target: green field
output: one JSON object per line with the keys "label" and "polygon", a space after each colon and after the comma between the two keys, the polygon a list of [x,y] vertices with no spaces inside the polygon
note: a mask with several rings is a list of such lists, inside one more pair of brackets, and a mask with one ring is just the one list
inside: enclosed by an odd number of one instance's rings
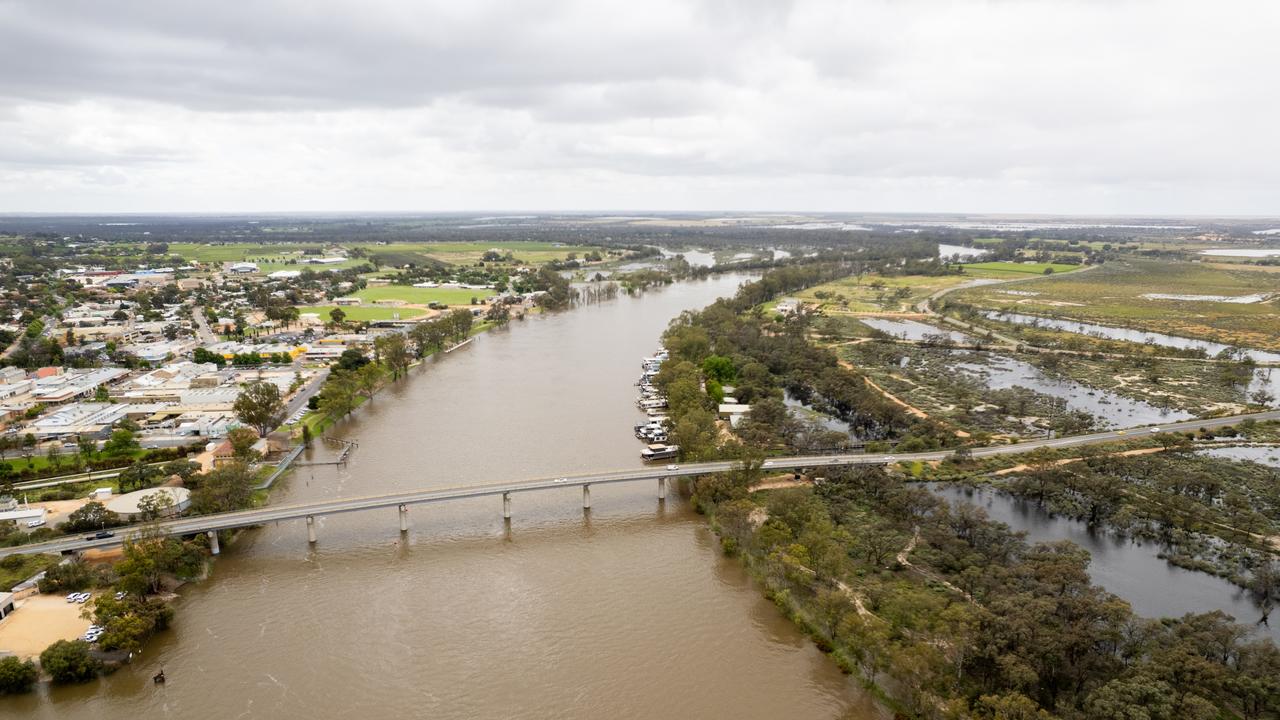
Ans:
{"label": "green field", "polygon": [[[548,242],[458,242],[454,243],[389,243],[384,245],[363,243],[340,244],[349,249],[360,247],[370,254],[419,254],[453,264],[474,264],[489,250],[510,251],[517,260],[533,264],[566,259],[571,252],[579,257],[596,248],[589,246],[566,245],[561,246]],[[236,243],[217,244],[169,242],[169,252],[186,260],[204,263],[218,263],[242,261],[258,262],[264,273],[282,269],[301,269],[307,266],[300,263],[288,264],[289,260],[299,261],[305,257],[300,252],[305,248],[315,248],[319,245],[304,243]],[[338,264],[311,267],[318,269],[352,267],[368,261],[357,258]]]}
{"label": "green field", "polygon": [[1079,269],[1080,266],[1056,263],[1045,263],[1033,262],[1029,263],[1000,261],[993,262],[975,263],[963,265],[965,272],[973,274],[978,277],[1001,277],[1013,275],[1044,275],[1046,269],[1052,269],[1053,273],[1063,273]]}
{"label": "green field", "polygon": [[450,305],[469,305],[472,297],[482,300],[494,294],[493,289],[427,288],[421,288],[403,285],[380,285],[363,288],[354,295],[367,303],[399,300],[407,303],[424,305],[434,302]]}
{"label": "green field", "polygon": [[516,241],[511,242],[406,243],[391,243],[384,245],[360,244],[369,253],[418,253],[451,264],[473,264],[480,261],[486,251],[493,249],[504,253],[510,251],[516,260],[532,264],[544,263],[553,260],[562,260],[572,253],[580,258],[588,251],[599,249],[591,246],[558,245],[547,242]]}
{"label": "green field", "polygon": [[1157,299],[1143,296],[1154,293],[1184,295],[1244,296],[1260,293],[1280,293],[1280,274],[1247,269],[1231,269],[1204,263],[1149,260],[1114,261],[1087,271],[1033,279],[1008,287],[998,285],[965,289],[947,298],[979,307],[1080,320],[1109,325],[1143,329],[1258,348],[1280,348],[1280,315],[1273,300],[1249,304],[1199,300]]}
{"label": "green field", "polygon": [[[419,317],[426,314],[426,310],[414,308],[400,308],[365,306],[342,306],[342,310],[345,314],[347,321],[364,322],[378,320],[392,320],[398,313],[399,319],[409,319]],[[331,305],[327,306],[298,306],[299,313],[318,313],[321,319],[327,321],[331,310],[338,306]]]}

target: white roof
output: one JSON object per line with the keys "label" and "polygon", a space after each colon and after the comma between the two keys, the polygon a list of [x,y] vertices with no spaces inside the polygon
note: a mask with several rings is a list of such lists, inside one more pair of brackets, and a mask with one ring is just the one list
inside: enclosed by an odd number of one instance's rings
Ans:
{"label": "white roof", "polygon": [[146,497],[158,494],[169,494],[173,500],[173,506],[182,510],[190,501],[190,491],[182,487],[156,487],[132,492],[114,497],[113,499],[106,503],[106,509],[116,513],[126,515],[134,515],[140,513],[139,502]]}

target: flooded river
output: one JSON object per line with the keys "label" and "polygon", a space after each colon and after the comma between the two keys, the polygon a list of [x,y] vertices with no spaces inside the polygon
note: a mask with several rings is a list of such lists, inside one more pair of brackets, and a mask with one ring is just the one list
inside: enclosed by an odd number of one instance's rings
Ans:
{"label": "flooded river", "polygon": [[[931,489],[952,503],[964,502],[983,508],[991,519],[1005,523],[1015,530],[1025,532],[1029,542],[1071,541],[1089,551],[1091,556],[1089,571],[1092,581],[1129,602],[1136,614],[1149,618],[1176,617],[1186,614],[1220,610],[1246,625],[1253,625],[1261,614],[1244,590],[1216,576],[1177,567],[1158,557],[1160,546],[1152,542],[1139,542],[1090,528],[1083,522],[1050,513],[1033,503],[996,490],[932,484]],[[1254,631],[1280,642],[1280,622],[1270,627],[1258,626]]]}
{"label": "flooded river", "polygon": [[[660,507],[654,486],[635,484],[593,488],[593,510],[584,515],[578,489],[514,495],[514,520],[505,528],[496,498],[411,508],[412,531],[401,541],[394,509],[320,519],[318,545],[310,550],[302,522],[286,523],[248,532],[215,563],[212,579],[183,588],[175,629],[154,640],[131,666],[102,681],[2,701],[0,715],[40,719],[429,717],[434,718],[886,718],[855,680],[844,676],[768,602],[735,561],[723,559],[704,521],[675,496]],[[638,465],[633,384],[671,316],[732,293],[742,277],[720,276],[513,324],[412,372],[331,432],[360,443],[346,469],[300,467],[273,498],[280,504],[418,488],[443,487]],[[163,665],[170,682],[154,687],[149,678]]]}

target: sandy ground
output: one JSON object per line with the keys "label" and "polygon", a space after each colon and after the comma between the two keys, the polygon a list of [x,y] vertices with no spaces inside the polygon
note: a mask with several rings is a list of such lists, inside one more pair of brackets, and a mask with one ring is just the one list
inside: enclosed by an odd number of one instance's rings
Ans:
{"label": "sandy ground", "polygon": [[89,502],[89,498],[80,498],[80,499],[31,503],[31,507],[41,507],[46,509],[46,525],[51,527],[64,523],[70,514]]}
{"label": "sandy ground", "polygon": [[79,616],[88,604],[67,603],[64,596],[35,595],[18,603],[14,612],[0,623],[0,653],[11,653],[21,658],[35,657],[55,641],[62,639],[74,639],[83,635],[90,625],[90,621]]}

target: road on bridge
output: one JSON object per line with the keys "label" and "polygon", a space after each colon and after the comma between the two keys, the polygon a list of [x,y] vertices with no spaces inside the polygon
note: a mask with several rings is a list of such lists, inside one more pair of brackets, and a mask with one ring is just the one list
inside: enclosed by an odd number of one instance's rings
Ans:
{"label": "road on bridge", "polygon": [[[278,521],[479,497],[494,496],[559,488],[646,481],[723,472],[733,468],[732,460],[678,465],[656,465],[639,468],[553,478],[545,478],[329,500],[302,504],[274,506],[236,512],[182,518],[158,523],[159,530],[170,535],[189,535],[204,532],[243,528]],[[1040,448],[1064,448],[1116,441],[1163,432],[1181,432],[1232,425],[1246,420],[1280,420],[1280,411],[1272,411],[1172,423],[1163,425],[1026,441],[1014,444],[974,448],[971,455],[979,457],[1025,453]],[[952,455],[953,450],[894,454],[851,454],[774,457],[764,461],[770,470],[779,470],[942,460]],[[113,546],[138,533],[136,528],[122,530],[109,537],[78,536],[14,547],[0,548],[0,558],[16,553],[65,552]]]}

